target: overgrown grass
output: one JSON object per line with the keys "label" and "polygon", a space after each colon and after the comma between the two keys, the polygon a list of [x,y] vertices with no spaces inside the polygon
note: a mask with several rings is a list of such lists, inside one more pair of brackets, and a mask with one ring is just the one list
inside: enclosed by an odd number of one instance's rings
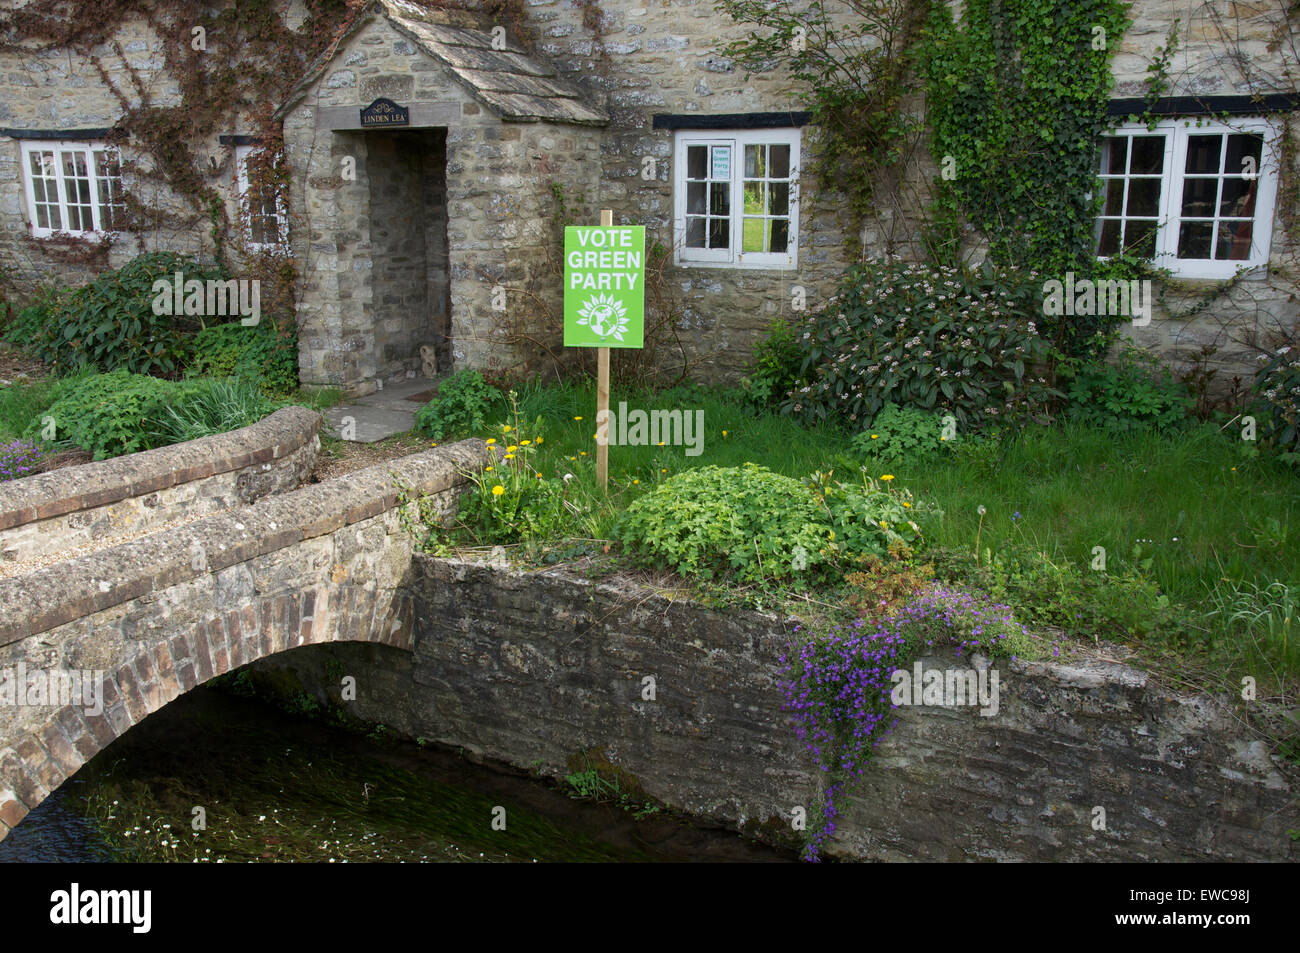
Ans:
{"label": "overgrown grass", "polygon": [[601,495],[595,481],[595,387],[569,384],[518,388],[519,421],[530,436],[539,417],[545,441],[530,461],[548,480],[572,473],[567,496],[582,510],[573,521],[573,536],[607,538],[620,511],[657,483],[682,469],[709,465],[738,466],[751,460],[794,478],[833,469],[837,478],[858,479],[860,467],[876,478],[885,473],[940,511],[923,525],[930,549],[968,555],[973,578],[977,543],[982,566],[1003,553],[1041,553],[1077,601],[1101,591],[1114,600],[1118,628],[1140,636],[1148,630],[1141,617],[1156,586],[1171,606],[1149,628],[1164,641],[1150,640],[1153,653],[1194,653],[1224,674],[1248,668],[1275,683],[1294,684],[1300,677],[1300,640],[1291,637],[1300,570],[1300,479],[1281,463],[1244,453],[1240,443],[1208,423],[1163,436],[1152,431],[1115,435],[1076,424],[1033,428],[1003,440],[974,441],[957,451],[887,464],[849,452],[849,434],[833,429],[807,430],[780,416],[754,412],[739,393],[688,387],[657,393],[613,394],[612,408],[704,410],[703,453],[687,457],[682,446],[610,447],[609,494]]}

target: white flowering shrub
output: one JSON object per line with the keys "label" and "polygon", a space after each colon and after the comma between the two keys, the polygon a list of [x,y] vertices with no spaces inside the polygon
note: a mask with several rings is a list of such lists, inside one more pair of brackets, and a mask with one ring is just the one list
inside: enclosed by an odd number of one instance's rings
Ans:
{"label": "white flowering shrub", "polygon": [[977,272],[885,260],[858,264],[848,271],[836,296],[817,314],[797,340],[804,355],[800,376],[781,409],[807,423],[836,419],[857,430],[865,427],[888,403],[939,413],[951,413],[964,431],[1016,414],[1044,410],[1049,400],[1062,395],[1050,389],[1043,374],[1052,350],[1034,320],[1036,304],[1041,312],[1041,295],[1034,294],[1034,282],[987,267]]}
{"label": "white flowering shrub", "polygon": [[1279,451],[1283,460],[1292,464],[1300,464],[1300,349],[1290,343],[1275,348],[1272,353],[1260,355],[1261,366],[1256,375],[1254,390],[1259,398],[1261,406],[1258,414],[1261,440]]}

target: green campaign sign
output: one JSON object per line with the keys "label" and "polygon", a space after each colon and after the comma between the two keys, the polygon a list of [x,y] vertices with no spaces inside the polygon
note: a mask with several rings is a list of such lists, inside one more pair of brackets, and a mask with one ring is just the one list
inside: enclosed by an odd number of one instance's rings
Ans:
{"label": "green campaign sign", "polygon": [[643,348],[645,260],[645,226],[590,227],[586,226],[569,226],[565,228],[564,275],[564,346]]}

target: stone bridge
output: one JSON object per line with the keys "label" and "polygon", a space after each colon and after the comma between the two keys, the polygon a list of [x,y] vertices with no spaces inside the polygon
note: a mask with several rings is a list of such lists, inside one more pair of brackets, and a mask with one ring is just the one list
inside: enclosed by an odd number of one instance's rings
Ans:
{"label": "stone bridge", "polygon": [[[466,441],[293,490],[315,460],[319,415],[291,407],[244,431],[51,473],[0,488],[0,679],[24,695],[8,700],[0,690],[0,838],[89,759],[138,722],[196,685],[256,660],[297,646],[334,641],[372,642],[410,650],[413,605],[401,586],[411,563],[411,523],[446,515],[464,478],[459,471],[484,465],[488,453],[482,441]],[[69,693],[82,682],[71,673],[89,673],[91,684],[102,685],[102,704]],[[412,497],[427,496],[421,512]]]}

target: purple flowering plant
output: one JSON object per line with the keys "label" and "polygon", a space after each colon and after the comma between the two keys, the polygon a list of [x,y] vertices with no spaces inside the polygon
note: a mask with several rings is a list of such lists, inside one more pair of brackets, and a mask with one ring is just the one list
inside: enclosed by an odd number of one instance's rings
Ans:
{"label": "purple flowering plant", "polygon": [[42,453],[39,447],[27,440],[16,440],[0,445],[0,482],[16,479],[34,472],[40,460]]}
{"label": "purple flowering plant", "polygon": [[785,709],[792,714],[796,735],[813,756],[819,770],[825,774],[821,824],[810,827],[803,859],[818,862],[822,843],[836,830],[836,798],[846,782],[863,775],[873,750],[896,723],[890,698],[893,673],[908,664],[923,646],[956,645],[958,655],[974,649],[990,656],[1015,656],[1030,646],[1028,632],[1014,620],[1010,607],[947,586],[932,584],[922,589],[891,618],[871,623],[863,619],[818,631],[795,628],[795,644],[780,657]]}

